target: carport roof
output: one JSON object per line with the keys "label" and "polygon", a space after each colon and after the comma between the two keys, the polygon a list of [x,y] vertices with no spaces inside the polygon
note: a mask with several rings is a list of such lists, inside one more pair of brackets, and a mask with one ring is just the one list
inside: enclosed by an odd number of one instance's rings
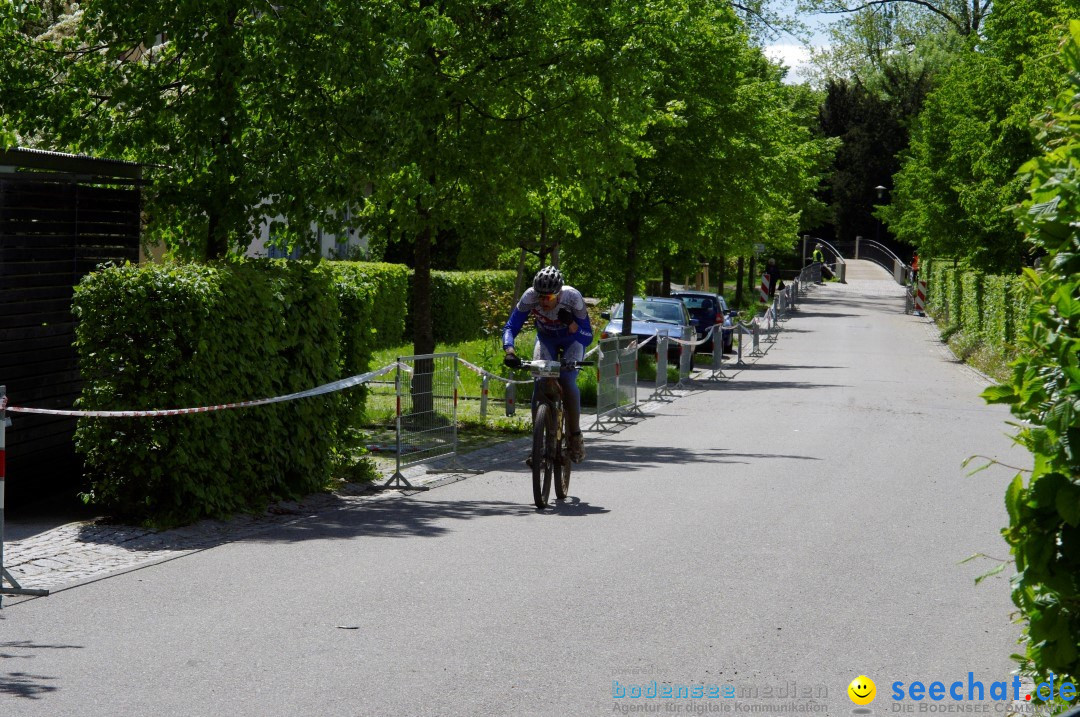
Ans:
{"label": "carport roof", "polygon": [[0,151],[0,172],[7,168],[25,169],[95,177],[133,180],[137,182],[141,179],[142,165],[137,163],[123,160],[107,159],[35,149],[17,147]]}

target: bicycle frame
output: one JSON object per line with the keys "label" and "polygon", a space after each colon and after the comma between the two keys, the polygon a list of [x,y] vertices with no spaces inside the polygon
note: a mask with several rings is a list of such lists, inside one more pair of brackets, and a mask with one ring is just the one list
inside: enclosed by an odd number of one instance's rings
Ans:
{"label": "bicycle frame", "polygon": [[522,366],[528,368],[534,377],[534,400],[532,408],[533,428],[533,451],[531,459],[534,501],[539,510],[547,507],[549,492],[554,474],[557,498],[564,499],[567,495],[571,466],[566,438],[565,411],[563,392],[559,379],[563,364],[558,361],[537,361],[522,362]]}

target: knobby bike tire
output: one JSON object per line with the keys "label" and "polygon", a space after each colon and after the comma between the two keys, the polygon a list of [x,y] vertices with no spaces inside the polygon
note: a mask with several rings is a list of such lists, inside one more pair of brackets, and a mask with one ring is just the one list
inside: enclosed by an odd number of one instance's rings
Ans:
{"label": "knobby bike tire", "polygon": [[553,422],[550,413],[550,406],[541,403],[537,408],[534,418],[533,433],[532,466],[533,488],[534,502],[539,510],[547,507],[551,484],[552,472],[552,461],[549,455],[549,424]]}
{"label": "knobby bike tire", "polygon": [[564,424],[561,438],[558,444],[554,459],[554,479],[556,497],[560,500],[567,499],[572,463],[570,457],[570,448],[569,443],[570,435],[564,420]]}

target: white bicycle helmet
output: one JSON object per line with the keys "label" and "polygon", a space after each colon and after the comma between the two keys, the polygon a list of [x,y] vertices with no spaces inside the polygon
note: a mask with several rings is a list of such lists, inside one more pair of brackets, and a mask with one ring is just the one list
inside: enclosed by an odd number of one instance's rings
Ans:
{"label": "white bicycle helmet", "polygon": [[551,265],[540,270],[535,276],[533,282],[533,287],[536,292],[540,294],[555,294],[562,290],[563,284],[563,277],[560,271]]}

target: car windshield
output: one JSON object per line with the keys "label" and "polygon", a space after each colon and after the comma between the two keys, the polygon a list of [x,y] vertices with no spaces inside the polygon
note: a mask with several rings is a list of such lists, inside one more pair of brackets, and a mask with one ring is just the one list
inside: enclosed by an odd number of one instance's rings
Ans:
{"label": "car windshield", "polygon": [[715,306],[713,298],[704,296],[692,296],[689,295],[680,297],[688,310],[713,310]]}
{"label": "car windshield", "polygon": [[[648,321],[659,321],[684,325],[684,317],[679,305],[672,302],[656,301],[645,299],[636,299],[633,304],[632,316],[633,320]],[[616,305],[611,314],[611,319],[619,319],[623,318],[624,305]]]}

